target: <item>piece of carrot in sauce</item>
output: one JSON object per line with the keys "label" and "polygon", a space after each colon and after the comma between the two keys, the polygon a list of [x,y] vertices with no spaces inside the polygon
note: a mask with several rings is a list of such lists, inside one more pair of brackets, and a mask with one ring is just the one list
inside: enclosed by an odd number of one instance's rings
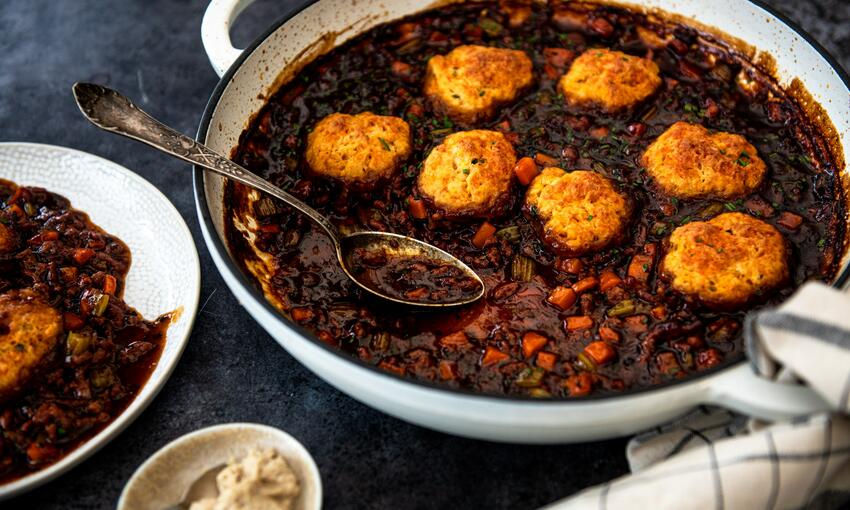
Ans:
{"label": "piece of carrot in sauce", "polygon": [[556,262],[556,268],[561,271],[576,275],[580,273],[584,267],[584,264],[581,259],[577,258],[567,258],[563,259],[559,258]]}
{"label": "piece of carrot in sauce", "polygon": [[574,316],[568,317],[565,321],[565,326],[568,331],[576,331],[588,329],[592,328],[594,324],[592,317],[584,315],[582,316]]}
{"label": "piece of carrot in sauce", "polygon": [[575,397],[588,395],[591,391],[593,386],[593,379],[590,373],[586,372],[581,372],[575,375],[570,376],[565,379],[563,384],[565,388],[567,388],[569,395]]}
{"label": "piece of carrot in sauce", "polygon": [[493,237],[493,236],[497,230],[495,226],[486,221],[481,224],[474,236],[472,240],[472,244],[477,248],[483,248],[489,239]]}
{"label": "piece of carrot in sauce", "polygon": [[95,255],[94,251],[88,248],[79,248],[74,250],[73,254],[73,258],[76,263],[80,265],[84,265]]}
{"label": "piece of carrot in sauce", "polygon": [[523,354],[525,358],[530,358],[544,347],[548,341],[548,338],[535,332],[526,332],[522,338],[522,344]]}
{"label": "piece of carrot in sauce", "polygon": [[501,351],[491,346],[486,347],[484,355],[481,362],[481,366],[490,366],[496,364],[508,358],[508,354],[504,353]]}
{"label": "piece of carrot in sauce", "polygon": [[599,280],[599,290],[604,292],[618,286],[622,285],[623,281],[614,271],[610,269],[606,269],[600,273]]}
{"label": "piece of carrot in sauce", "polygon": [[533,159],[529,157],[522,157],[516,164],[514,168],[514,172],[519,182],[524,186],[528,186],[539,173],[537,165]]}
{"label": "piece of carrot in sauce", "polygon": [[445,348],[465,348],[471,345],[467,336],[463,331],[458,331],[443,337],[438,341],[439,345]]}
{"label": "piece of carrot in sauce", "polygon": [[616,343],[620,341],[620,336],[618,332],[611,328],[603,326],[599,328],[599,334],[600,338],[606,341]]}
{"label": "piece of carrot in sauce", "polygon": [[537,354],[536,363],[537,366],[546,370],[550,371],[554,371],[556,367],[555,366],[558,357],[556,354],[544,351],[542,351]]}
{"label": "piece of carrot in sauce", "polygon": [[558,160],[550,156],[543,153],[538,153],[534,157],[534,161],[539,165],[545,167],[554,167],[558,166]]}
{"label": "piece of carrot in sauce", "polygon": [[627,273],[634,281],[645,284],[649,279],[650,274],[652,267],[653,258],[648,255],[638,254],[633,256],[632,260],[628,267]]}
{"label": "piece of carrot in sauce", "polygon": [[74,313],[70,312],[63,312],[63,323],[66,330],[74,331],[82,327],[86,323],[79,316]]}
{"label": "piece of carrot in sauce", "polygon": [[613,347],[606,342],[602,341],[596,341],[587,345],[584,350],[585,355],[591,358],[597,366],[604,365],[613,361],[616,356],[616,353]]}
{"label": "piece of carrot in sauce", "polygon": [[411,197],[408,200],[408,209],[410,214],[413,218],[421,220],[427,218],[427,210],[425,206],[424,200]]}
{"label": "piece of carrot in sauce", "polygon": [[577,294],[571,287],[559,286],[552,291],[547,298],[547,301],[557,307],[563,310],[568,309],[574,305],[577,299]]}
{"label": "piece of carrot in sauce", "polygon": [[290,314],[293,320],[297,322],[305,322],[310,320],[316,315],[310,308],[306,307],[297,307],[290,310]]}
{"label": "piece of carrot in sauce", "polygon": [[572,289],[574,290],[576,294],[581,294],[597,287],[599,283],[599,279],[594,276],[589,276],[578,281],[572,285]]}
{"label": "piece of carrot in sauce", "polygon": [[796,214],[785,211],[782,212],[777,220],[777,224],[789,230],[796,230],[802,225],[803,219],[802,217]]}
{"label": "piece of carrot in sauce", "polygon": [[103,290],[106,294],[113,295],[117,288],[117,282],[115,277],[111,275],[105,275],[103,285]]}
{"label": "piece of carrot in sauce", "polygon": [[453,380],[457,378],[457,367],[455,362],[447,360],[441,360],[439,363],[439,372],[441,380]]}

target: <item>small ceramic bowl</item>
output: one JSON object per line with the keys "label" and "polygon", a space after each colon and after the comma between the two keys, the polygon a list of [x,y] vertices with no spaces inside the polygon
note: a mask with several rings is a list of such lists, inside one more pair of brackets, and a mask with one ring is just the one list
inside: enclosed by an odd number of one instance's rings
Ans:
{"label": "small ceramic bowl", "polygon": [[179,503],[184,494],[194,481],[209,469],[235,459],[242,459],[254,448],[271,448],[278,451],[286,460],[297,476],[301,485],[301,490],[294,507],[297,510],[317,510],[321,508],[322,496],[321,478],[316,464],[304,446],[289,434],[269,426],[247,423],[234,423],[214,426],[196,431],[183,436],[164,446],[137,469],[123,490],[117,506],[118,510],[160,510]]}

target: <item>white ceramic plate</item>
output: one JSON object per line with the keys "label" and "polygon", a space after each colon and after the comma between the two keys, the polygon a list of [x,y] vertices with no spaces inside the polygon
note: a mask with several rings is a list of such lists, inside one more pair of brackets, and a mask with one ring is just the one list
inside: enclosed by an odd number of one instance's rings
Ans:
{"label": "white ceramic plate", "polygon": [[205,428],[185,435],[166,445],[138,468],[125,487],[118,502],[117,510],[162,510],[178,503],[187,489],[197,478],[210,469],[235,459],[244,458],[253,448],[271,448],[277,450],[286,460],[299,479],[301,490],[294,506],[295,510],[317,510],[321,508],[322,498],[322,486],[319,472],[312,457],[302,444],[290,435],[278,429],[263,425],[247,423],[232,423]]}
{"label": "white ceramic plate", "polygon": [[20,185],[44,187],[69,199],[73,207],[88,213],[94,223],[123,240],[131,249],[132,263],[126,282],[124,300],[149,320],[179,309],[179,315],[168,328],[166,343],[159,362],[148,381],[125,411],[102,431],[55,464],[15,481],[0,486],[0,500],[28,491],[61,475],[90,456],[115,437],[140,414],[156,395],[173,371],[188,340],[197,311],[200,288],[200,270],[197,250],[185,222],[167,198],[152,185],[126,168],[96,156],[63,147],[26,143],[0,143],[0,178],[10,180]]}

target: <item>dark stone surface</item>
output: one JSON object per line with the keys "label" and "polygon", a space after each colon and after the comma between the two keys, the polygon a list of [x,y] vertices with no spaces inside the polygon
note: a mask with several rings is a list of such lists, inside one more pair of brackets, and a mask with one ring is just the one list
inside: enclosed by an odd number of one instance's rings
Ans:
{"label": "dark stone surface", "polygon": [[[88,80],[106,83],[133,97],[150,113],[186,133],[194,133],[206,102],[217,81],[200,43],[199,30],[205,1],[168,0],[104,1],[6,0],[0,3],[0,54],[4,55],[0,83],[0,140],[38,142],[65,145],[103,156],[142,174],[170,198],[187,221],[198,244],[203,272],[202,307],[189,345],[175,373],[157,399],[121,436],[73,471],[23,497],[2,504],[2,508],[87,509],[114,507],[123,485],[141,462],[169,441],[204,426],[235,421],[255,421],[285,429],[303,442],[314,456],[322,473],[327,508],[376,508],[532,508],[625,473],[624,440],[575,445],[522,447],[460,439],[420,428],[380,414],[338,392],[299,365],[246,314],[222,282],[202,242],[194,208],[189,167],[133,142],[98,131],[79,116],[69,90],[73,81]],[[845,0],[771,0],[772,4],[812,32],[847,67],[850,63],[850,3]],[[234,29],[235,40],[246,44],[273,19],[301,2],[265,0],[247,10]]]}

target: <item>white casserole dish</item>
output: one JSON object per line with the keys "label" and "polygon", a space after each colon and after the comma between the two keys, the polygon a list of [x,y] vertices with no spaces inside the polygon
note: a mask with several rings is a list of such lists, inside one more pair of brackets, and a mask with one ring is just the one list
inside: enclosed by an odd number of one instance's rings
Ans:
{"label": "white casserole dish", "polygon": [[[398,378],[329,348],[287,320],[270,305],[234,262],[224,240],[223,179],[196,168],[194,177],[196,201],[204,239],[223,278],[246,309],[291,355],[331,384],[355,398],[386,413],[417,424],[458,435],[498,441],[530,443],[577,442],[629,434],[663,423],[700,404],[718,405],[766,419],[785,418],[823,409],[825,405],[817,395],[802,387],[772,383],[756,378],[745,362],[673,383],[617,395],[576,400],[540,401],[465,393]],[[250,0],[212,0],[202,26],[203,41],[213,66],[222,77],[209,103],[199,129],[198,139],[220,153],[229,154],[254,113],[259,111],[276,85],[294,75],[306,61],[377,25],[428,9],[429,5],[415,0],[316,0],[292,17],[279,21],[243,52],[232,47],[228,32],[230,24]],[[816,42],[787,20],[758,3],[735,0],[646,0],[627,2],[638,9],[658,9],[694,20],[705,26],[715,27],[774,57],[776,76],[784,87],[797,77],[831,120],[840,138],[844,161],[850,160],[850,95],[847,75]],[[849,273],[846,254],[835,284],[844,287]]]}

